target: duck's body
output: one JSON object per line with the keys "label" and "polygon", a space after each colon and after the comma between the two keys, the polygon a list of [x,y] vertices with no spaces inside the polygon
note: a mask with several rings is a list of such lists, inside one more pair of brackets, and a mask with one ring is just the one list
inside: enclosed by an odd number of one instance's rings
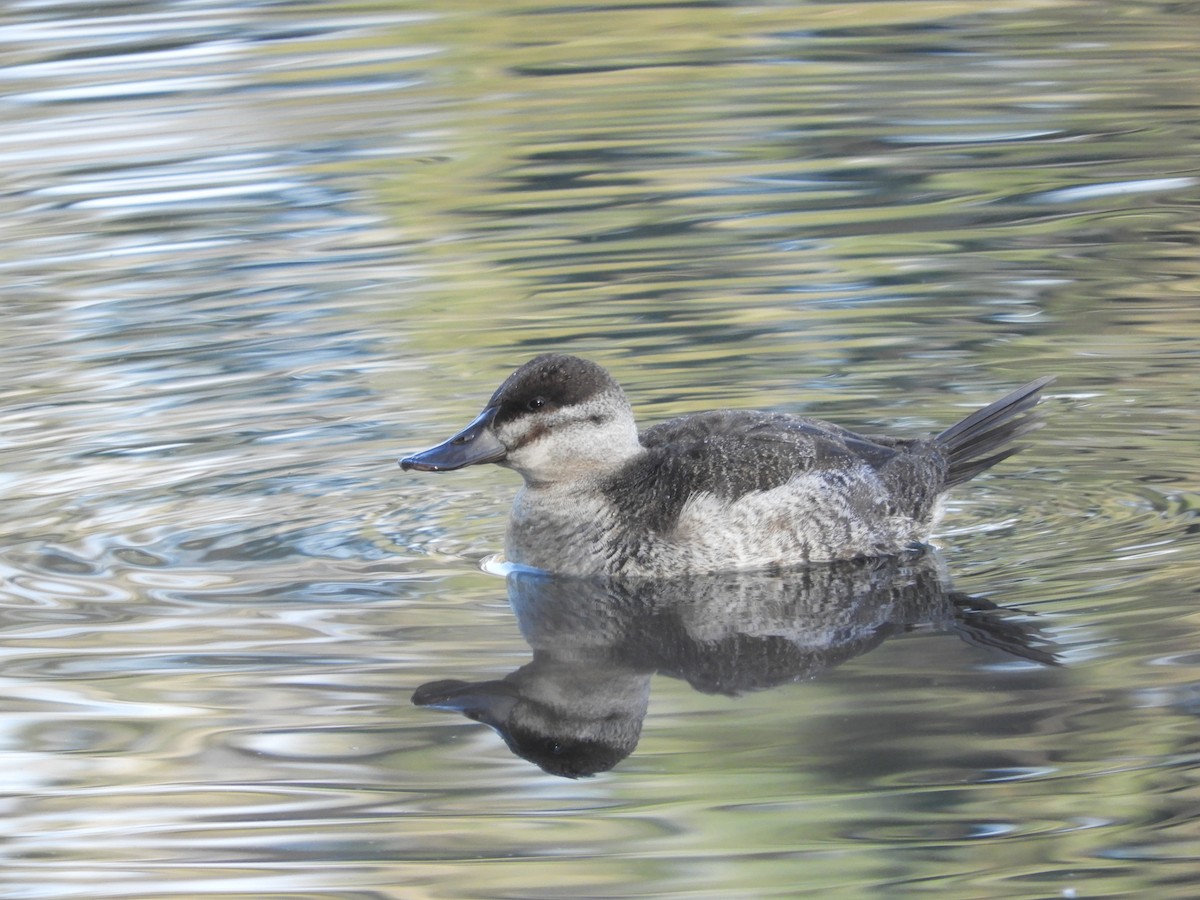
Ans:
{"label": "duck's body", "polygon": [[575,357],[545,354],[525,364],[501,385],[482,414],[465,430],[441,445],[400,461],[403,468],[437,471],[490,461],[516,469],[526,480],[514,503],[505,543],[509,561],[560,573],[653,576],[768,568],[898,553],[925,539],[935,522],[942,493],[1016,451],[1000,448],[1035,425],[1020,414],[1032,407],[1049,379],[1034,381],[934,438],[911,440],[861,435],[827,422],[780,413],[725,410],[686,416],[637,432],[631,408],[619,386],[600,366]]}
{"label": "duck's body", "polygon": [[[772,413],[717,411],[665,422],[640,434],[641,451],[597,479],[526,484],[515,500],[507,536],[507,555],[515,561],[554,571],[649,575],[724,571],[891,554],[920,538],[932,523],[937,493],[913,487],[940,484],[947,465],[931,446],[908,453],[865,441],[829,423]],[[880,464],[875,469],[864,455]]]}

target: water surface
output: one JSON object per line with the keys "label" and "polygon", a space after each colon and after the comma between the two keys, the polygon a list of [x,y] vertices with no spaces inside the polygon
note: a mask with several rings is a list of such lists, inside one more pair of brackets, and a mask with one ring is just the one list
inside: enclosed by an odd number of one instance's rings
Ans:
{"label": "water surface", "polygon": [[[554,5],[529,4],[11,4],[0,12],[3,331],[0,361],[0,660],[4,897],[51,898],[944,897],[1192,897],[1199,844],[1196,721],[1200,706],[1197,400],[1199,394],[1200,18],[1189,4],[1030,2]],[[1020,456],[951,495],[932,582],[915,569],[772,596],[781,584],[722,584],[646,596],[565,594],[540,602],[481,563],[498,550],[516,477],[495,468],[436,478],[398,472],[395,457],[444,438],[471,419],[504,374],[548,348],[588,355],[613,369],[645,423],[714,406],[778,408],[906,434],[937,430],[1030,377],[1056,373],[1043,429]],[[562,778],[515,754],[491,728],[411,701],[422,685],[497,682],[536,663],[590,704],[589,680],[626,726],[620,753],[592,777]]]}

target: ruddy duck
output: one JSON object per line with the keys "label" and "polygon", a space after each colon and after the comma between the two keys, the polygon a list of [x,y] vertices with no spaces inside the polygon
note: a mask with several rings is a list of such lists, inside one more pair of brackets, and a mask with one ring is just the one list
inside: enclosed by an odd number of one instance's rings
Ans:
{"label": "ruddy duck", "polygon": [[631,407],[618,383],[600,365],[571,355],[545,354],[526,362],[502,383],[476,420],[444,443],[399,460],[403,470],[448,471],[479,463],[495,463],[516,470],[524,478],[507,527],[506,556],[511,562],[572,575],[664,576],[781,567],[900,553],[926,539],[937,518],[943,493],[1017,452],[1012,440],[1039,426],[1029,412],[1053,377],[1038,378],[933,437],[910,439],[860,434],[827,422],[789,414],[744,410],[720,410],[679,417],[638,432]]}

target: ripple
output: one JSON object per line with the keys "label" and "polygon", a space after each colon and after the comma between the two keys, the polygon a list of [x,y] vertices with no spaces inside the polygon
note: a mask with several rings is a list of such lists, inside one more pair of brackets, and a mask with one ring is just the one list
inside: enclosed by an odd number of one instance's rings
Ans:
{"label": "ripple", "polygon": [[1029,202],[1056,203],[1070,203],[1123,195],[1183,190],[1200,184],[1200,180],[1190,177],[1166,177],[1116,182],[1111,182],[1055,189],[1032,196]]}

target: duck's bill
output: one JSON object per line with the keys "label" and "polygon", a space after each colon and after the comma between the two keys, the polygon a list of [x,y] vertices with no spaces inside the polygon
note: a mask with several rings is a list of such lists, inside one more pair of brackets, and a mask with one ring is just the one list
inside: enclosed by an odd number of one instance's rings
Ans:
{"label": "duck's bill", "polygon": [[476,464],[502,461],[507,453],[505,446],[495,437],[490,426],[496,410],[489,407],[464,429],[443,443],[399,460],[401,469],[433,472],[450,471]]}
{"label": "duck's bill", "polygon": [[412,696],[412,703],[417,706],[456,711],[472,719],[496,728],[504,725],[519,700],[519,695],[512,683],[501,680],[473,683],[455,680],[443,680],[421,685]]}

